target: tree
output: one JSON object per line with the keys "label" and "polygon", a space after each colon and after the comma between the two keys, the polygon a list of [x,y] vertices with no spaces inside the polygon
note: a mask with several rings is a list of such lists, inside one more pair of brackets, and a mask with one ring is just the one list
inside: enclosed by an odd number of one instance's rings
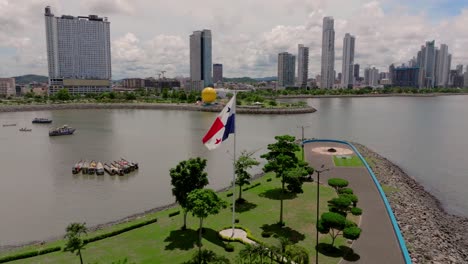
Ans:
{"label": "tree", "polygon": [[337,193],[339,192],[341,188],[344,188],[348,186],[349,182],[347,180],[340,178],[330,178],[328,181],[328,185],[334,188]]}
{"label": "tree", "polygon": [[64,251],[68,251],[72,253],[76,252],[76,256],[77,254],[80,258],[80,263],[83,264],[83,262],[81,252],[84,248],[84,243],[82,239],[81,240],[81,235],[88,233],[84,222],[82,225],[81,223],[72,223],[67,226],[65,238],[67,239],[65,246]]}
{"label": "tree", "polygon": [[126,94],[125,92],[125,99],[129,101],[134,100],[136,100],[136,96],[135,93],[131,92],[127,92]]}
{"label": "tree", "polygon": [[56,99],[63,101],[67,101],[71,99],[71,97],[68,91],[68,89],[62,88],[64,89],[60,89],[55,95]]}
{"label": "tree", "polygon": [[[277,142],[272,144],[269,144],[267,148],[268,148],[269,152],[260,156],[268,161],[265,165],[263,169],[264,172],[275,172],[277,177],[281,177],[282,190],[282,194],[286,193],[285,192],[285,186],[286,184],[290,185],[295,188],[287,188],[294,192],[298,191],[297,185],[302,186],[302,181],[298,182],[293,177],[289,177],[287,173],[292,169],[296,168],[298,164],[298,159],[295,154],[295,152],[300,150],[300,147],[294,143],[296,137],[288,135],[284,135],[282,136],[276,136],[275,138]],[[279,224],[284,226],[283,217],[283,201],[284,197],[281,194],[280,201],[280,217]],[[298,189],[302,191],[302,187]]]}
{"label": "tree", "polygon": [[245,151],[242,151],[240,156],[237,160],[235,164],[235,172],[237,176],[235,184],[236,183],[239,187],[239,194],[238,201],[240,202],[244,201],[242,198],[242,189],[243,185],[250,184],[251,175],[248,171],[251,167],[259,165],[259,163],[255,158],[251,158],[254,153],[255,152],[248,152],[244,150]]}
{"label": "tree", "polygon": [[333,246],[336,238],[342,233],[344,238],[354,240],[360,237],[361,229],[357,227],[355,223],[347,219],[342,215],[338,213],[332,212],[327,212],[322,214],[320,219],[317,225],[317,229],[320,233],[325,234],[329,233],[332,238],[331,246]]}
{"label": "tree", "polygon": [[209,189],[195,189],[188,194],[187,200],[188,208],[192,215],[200,219],[199,238],[199,246],[201,249],[202,241],[202,237],[203,219],[207,218],[209,215],[213,215],[218,214],[221,209],[227,206],[226,202],[221,199],[213,190]]}
{"label": "tree", "polygon": [[189,193],[196,189],[200,189],[204,187],[210,182],[208,182],[207,173],[203,171],[205,170],[207,161],[198,157],[196,158],[192,158],[188,160],[180,162],[176,167],[170,169],[171,183],[173,187],[172,189],[172,193],[175,197],[178,204],[183,208],[184,212],[184,223],[182,229],[185,230],[186,228],[186,218],[188,211],[188,206],[187,199]]}
{"label": "tree", "polygon": [[302,264],[309,264],[309,255],[307,250],[303,247],[296,245],[288,245],[286,249],[285,255],[289,261],[292,261],[293,263]]}
{"label": "tree", "polygon": [[342,194],[344,195],[339,195],[339,196],[328,201],[329,211],[332,212],[340,214],[345,217],[346,217],[348,213],[351,213],[355,215],[359,215],[362,214],[362,210],[358,208],[359,209],[357,210],[353,210],[353,208],[357,208],[357,207],[354,206],[353,202],[349,197],[355,196],[356,200],[357,203],[357,198],[355,195],[347,194]]}

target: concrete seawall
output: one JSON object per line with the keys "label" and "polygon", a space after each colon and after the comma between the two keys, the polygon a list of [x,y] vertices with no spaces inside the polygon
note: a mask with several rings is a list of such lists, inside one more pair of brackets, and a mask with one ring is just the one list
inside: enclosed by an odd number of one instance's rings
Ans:
{"label": "concrete seawall", "polygon": [[[167,104],[123,103],[97,104],[98,103],[80,103],[78,104],[55,104],[33,105],[10,105],[0,106],[0,112],[9,112],[32,111],[55,110],[78,109],[145,109],[168,110],[196,111],[211,112],[220,112],[224,106],[219,105],[211,106],[204,106],[189,104]],[[318,110],[310,106],[302,108],[250,108],[238,106],[235,111],[240,114],[297,114],[312,113]]]}

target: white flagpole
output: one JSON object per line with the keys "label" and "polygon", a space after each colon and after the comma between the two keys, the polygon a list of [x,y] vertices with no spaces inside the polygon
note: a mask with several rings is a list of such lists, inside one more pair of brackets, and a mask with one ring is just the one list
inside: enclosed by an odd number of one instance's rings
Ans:
{"label": "white flagpole", "polygon": [[[235,185],[236,176],[235,172],[236,156],[236,135],[238,131],[237,130],[236,122],[237,116],[235,116],[234,121],[234,145],[233,150],[234,148],[233,159],[233,170],[232,189],[232,194],[233,192],[232,199],[232,236],[230,237],[234,237],[235,227],[235,197],[236,197],[235,193],[235,189],[236,183]],[[236,96],[236,92],[234,89],[234,99],[233,106],[235,115],[237,115],[236,110],[236,100],[237,100]]]}

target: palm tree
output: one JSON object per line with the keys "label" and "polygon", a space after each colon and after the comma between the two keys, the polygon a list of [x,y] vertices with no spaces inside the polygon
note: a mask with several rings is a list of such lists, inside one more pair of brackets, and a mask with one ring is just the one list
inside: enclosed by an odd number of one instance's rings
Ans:
{"label": "palm tree", "polygon": [[80,258],[80,263],[83,264],[82,256],[81,254],[81,250],[84,249],[84,243],[82,239],[81,240],[81,235],[88,233],[84,222],[82,225],[81,223],[72,223],[67,226],[66,231],[67,232],[65,236],[67,240],[64,250],[65,251],[70,251],[71,253],[78,252],[76,253]]}

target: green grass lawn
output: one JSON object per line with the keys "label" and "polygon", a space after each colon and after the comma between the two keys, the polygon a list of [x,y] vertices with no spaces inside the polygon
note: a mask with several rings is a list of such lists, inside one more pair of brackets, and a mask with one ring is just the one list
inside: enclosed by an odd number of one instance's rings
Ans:
{"label": "green grass lawn", "polygon": [[345,155],[349,158],[342,158],[341,156],[335,155],[337,156],[333,156],[334,165],[340,167],[360,167],[364,166],[358,156],[352,155]]}
{"label": "green grass lawn", "polygon": [[[167,210],[148,215],[135,221],[143,221],[151,218],[158,217],[158,222],[125,233],[88,244],[82,254],[85,263],[111,263],[128,257],[129,263],[181,263],[189,259],[197,249],[196,242],[198,237],[196,231],[200,222],[191,216],[187,218],[188,230],[180,231],[183,221],[183,214],[172,217],[167,216],[180,208],[172,208]],[[279,219],[279,208],[280,202],[277,198],[281,181],[275,177],[268,175],[256,180],[262,184],[243,193],[243,197],[249,202],[242,206],[236,216],[240,221],[237,225],[249,229],[254,237],[270,245],[278,245],[277,238],[262,238],[261,234],[264,230],[283,235],[309,251],[311,262],[315,257],[316,187],[315,183],[304,183],[304,193],[290,197],[284,202],[284,220],[287,226],[279,229],[275,224]],[[229,253],[222,248],[225,243],[218,238],[217,234],[222,228],[231,226],[232,210],[228,207],[215,216],[210,216],[204,220],[205,232],[203,236],[203,246],[234,261],[240,249],[244,247],[241,243],[233,242],[236,251]],[[10,263],[79,263],[79,258],[75,255],[68,252],[55,252],[46,255],[15,261]],[[320,191],[321,198],[320,209],[322,213],[327,211],[327,201],[336,195],[333,189],[322,185]],[[338,263],[340,257],[329,257],[320,254],[320,263]],[[90,236],[130,224],[126,223],[90,234]],[[7,252],[10,254],[38,248],[38,246],[31,246],[14,252]],[[232,197],[225,196],[229,191],[218,194],[227,201],[231,203]],[[330,235],[321,235],[321,242],[331,242]],[[63,245],[63,241],[56,241],[40,247],[47,247],[51,245]],[[337,241],[338,246],[345,244],[345,240],[340,237]],[[272,181],[266,182],[269,177]],[[0,257],[8,254],[3,253]]]}

